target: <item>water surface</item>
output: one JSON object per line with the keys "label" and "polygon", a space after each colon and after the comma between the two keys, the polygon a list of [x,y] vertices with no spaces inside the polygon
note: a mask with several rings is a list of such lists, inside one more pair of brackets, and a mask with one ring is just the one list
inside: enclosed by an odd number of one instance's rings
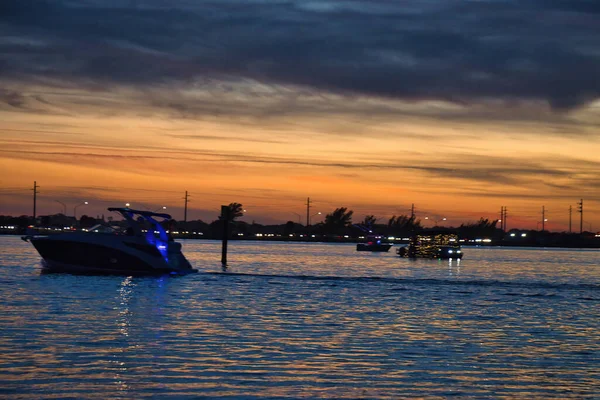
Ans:
{"label": "water surface", "polygon": [[398,258],[391,249],[390,253],[356,253],[354,245],[338,244],[254,242],[230,242],[228,273],[220,272],[220,242],[183,240],[184,252],[200,273],[178,278],[160,277],[79,276],[64,274],[40,274],[39,257],[32,246],[17,237],[0,236],[0,396],[15,398],[340,398],[545,398],[600,398],[600,250],[467,248],[462,261],[412,260]]}

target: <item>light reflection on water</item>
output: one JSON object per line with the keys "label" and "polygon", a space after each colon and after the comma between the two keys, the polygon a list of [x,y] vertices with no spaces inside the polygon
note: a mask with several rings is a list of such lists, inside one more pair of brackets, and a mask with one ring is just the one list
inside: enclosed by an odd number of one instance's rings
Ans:
{"label": "light reflection on water", "polygon": [[220,274],[220,244],[213,241],[184,241],[184,252],[201,273],[179,278],[140,278],[109,276],[40,275],[36,251],[15,237],[0,237],[0,396],[15,398],[118,398],[161,397],[308,398],[496,397],[519,398],[596,398],[600,396],[600,337],[599,328],[600,274],[599,251],[467,248],[461,261],[403,260],[391,253],[369,254],[355,252],[353,245],[231,242],[228,274]]}

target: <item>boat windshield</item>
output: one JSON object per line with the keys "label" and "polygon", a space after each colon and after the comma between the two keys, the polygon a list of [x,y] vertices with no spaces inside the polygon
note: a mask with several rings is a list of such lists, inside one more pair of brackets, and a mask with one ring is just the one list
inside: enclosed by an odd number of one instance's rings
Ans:
{"label": "boat windshield", "polygon": [[149,212],[151,211],[136,210],[128,208],[108,208],[109,211],[115,211],[120,213],[127,222],[129,226],[126,231],[127,235],[142,237],[150,244],[155,245],[165,260],[167,260],[167,242],[169,242],[169,237],[166,232],[160,221],[155,220],[158,218],[164,221],[170,220],[171,216],[168,214]]}
{"label": "boat windshield", "polygon": [[[156,231],[164,233],[164,227],[163,229],[161,223],[154,218],[158,218],[162,220],[168,220],[172,217],[168,214],[149,212],[151,211],[136,210],[128,208],[108,208],[109,211],[115,211],[120,213],[123,217],[136,236],[141,236],[143,231],[148,230]],[[166,239],[166,232],[165,237]]]}
{"label": "boat windshield", "polygon": [[93,226],[92,227],[83,229],[84,231],[96,233],[115,233],[118,231],[114,227],[101,224],[97,224]]}

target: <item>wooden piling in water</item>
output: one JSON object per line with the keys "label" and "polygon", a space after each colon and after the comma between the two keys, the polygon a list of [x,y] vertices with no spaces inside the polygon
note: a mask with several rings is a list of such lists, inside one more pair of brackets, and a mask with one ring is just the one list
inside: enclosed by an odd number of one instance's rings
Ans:
{"label": "wooden piling in water", "polygon": [[225,270],[227,267],[227,247],[229,231],[229,207],[225,205],[221,205],[221,216],[223,223],[222,249],[222,255],[221,259],[222,267]]}

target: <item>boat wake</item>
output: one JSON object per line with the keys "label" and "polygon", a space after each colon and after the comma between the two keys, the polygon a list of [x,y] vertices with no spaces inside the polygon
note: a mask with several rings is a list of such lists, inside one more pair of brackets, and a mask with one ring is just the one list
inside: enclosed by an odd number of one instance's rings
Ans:
{"label": "boat wake", "polygon": [[301,275],[271,274],[261,274],[230,272],[201,272],[200,275],[206,275],[228,277],[241,277],[264,278],[270,279],[274,278],[295,280],[312,281],[327,281],[336,282],[383,283],[397,284],[415,286],[455,286],[464,287],[468,286],[485,287],[499,287],[510,288],[533,289],[577,290],[588,290],[595,291],[600,290],[600,285],[592,284],[557,283],[545,282],[529,282],[490,280],[459,280],[427,278],[400,278],[378,277],[351,277],[329,276]]}

